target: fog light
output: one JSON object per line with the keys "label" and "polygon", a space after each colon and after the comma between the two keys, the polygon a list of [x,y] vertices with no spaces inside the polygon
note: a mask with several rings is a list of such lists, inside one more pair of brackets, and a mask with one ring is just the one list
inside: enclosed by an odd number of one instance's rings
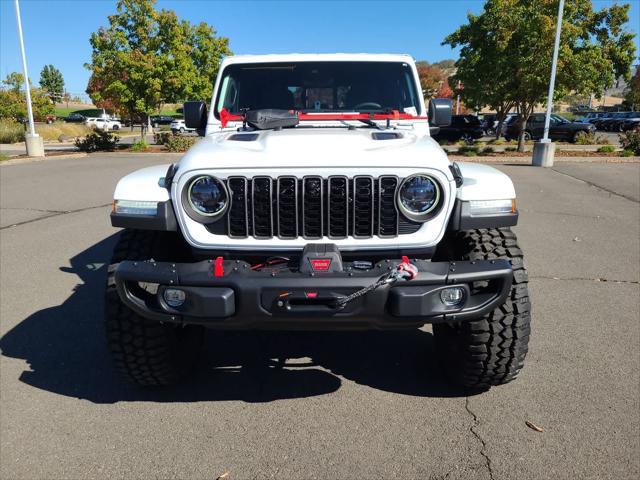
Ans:
{"label": "fog light", "polygon": [[450,306],[458,306],[462,304],[464,300],[465,293],[463,288],[459,287],[451,287],[449,288],[445,288],[440,292],[440,296],[441,300],[445,305]]}
{"label": "fog light", "polygon": [[181,290],[177,289],[165,289],[163,293],[163,297],[165,301],[169,306],[174,307],[180,307],[184,303],[186,296],[185,292]]}

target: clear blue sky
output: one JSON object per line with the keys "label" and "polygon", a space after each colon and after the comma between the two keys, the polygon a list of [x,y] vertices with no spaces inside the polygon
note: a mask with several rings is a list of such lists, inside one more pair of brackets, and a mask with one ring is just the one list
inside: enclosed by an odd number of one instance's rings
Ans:
{"label": "clear blue sky", "polygon": [[[204,21],[214,26],[220,35],[229,37],[231,48],[235,54],[301,52],[375,52],[408,53],[415,58],[432,62],[456,56],[456,52],[440,44],[443,38],[464,22],[468,11],[479,12],[484,4],[483,0],[345,1],[244,1],[160,0],[157,7],[176,10],[178,16],[194,22]],[[30,78],[36,82],[44,64],[52,64],[62,71],[67,90],[75,94],[84,92],[89,75],[83,64],[89,61],[91,52],[88,40],[90,33],[107,24],[107,16],[115,12],[116,0],[20,0]],[[21,71],[13,0],[0,0],[0,75],[3,79],[10,71]],[[640,33],[640,0],[625,0],[632,4],[630,30]],[[594,6],[600,8],[613,4],[614,0],[594,0]]]}

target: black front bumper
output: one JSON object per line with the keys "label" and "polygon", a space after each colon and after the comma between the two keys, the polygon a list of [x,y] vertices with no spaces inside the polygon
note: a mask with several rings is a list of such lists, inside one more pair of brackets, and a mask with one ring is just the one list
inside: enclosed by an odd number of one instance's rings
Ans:
{"label": "black front bumper", "polygon": [[[511,262],[504,260],[451,262],[411,261],[420,271],[415,279],[384,286],[357,299],[340,310],[334,301],[373,283],[401,260],[385,260],[366,271],[359,271],[346,264],[344,271],[329,273],[303,273],[295,270],[267,271],[252,271],[248,263],[237,260],[224,260],[216,269],[212,260],[194,263],[140,262],[122,261],[115,270],[115,281],[120,298],[130,308],[142,316],[156,321],[203,325],[220,329],[316,329],[403,328],[420,326],[426,323],[461,321],[479,318],[504,302],[509,293],[512,280]],[[465,292],[464,303],[455,307],[446,306],[440,299],[440,290],[452,286],[461,286]],[[183,306],[172,308],[163,300],[166,288],[178,288],[187,294]],[[484,281],[483,288],[471,290],[472,282]]]}

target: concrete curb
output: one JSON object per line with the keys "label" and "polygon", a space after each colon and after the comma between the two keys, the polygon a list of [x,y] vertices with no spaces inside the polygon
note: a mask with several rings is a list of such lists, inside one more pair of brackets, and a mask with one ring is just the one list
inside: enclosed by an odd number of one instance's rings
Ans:
{"label": "concrete curb", "polygon": [[0,167],[5,166],[27,163],[36,162],[40,162],[52,160],[74,158],[81,158],[86,157],[90,154],[83,152],[72,152],[67,154],[47,156],[45,151],[45,157],[17,157],[7,160],[0,162]]}
{"label": "concrete curb", "polygon": [[[496,157],[482,156],[470,157],[454,155],[449,155],[449,160],[460,162],[498,164],[513,163],[532,166],[532,157]],[[640,156],[626,157],[599,157],[592,156],[588,157],[555,157],[554,164],[573,163],[640,163]]]}

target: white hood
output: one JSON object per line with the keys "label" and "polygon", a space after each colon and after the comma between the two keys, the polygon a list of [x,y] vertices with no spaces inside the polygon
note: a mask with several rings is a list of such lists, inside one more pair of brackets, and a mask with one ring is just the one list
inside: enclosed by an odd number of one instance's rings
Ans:
{"label": "white hood", "polygon": [[[403,128],[380,130],[369,128],[324,127],[300,126],[293,129],[242,132],[227,130],[208,135],[200,141],[180,160],[178,176],[190,171],[204,169],[225,169],[323,168],[337,168],[362,169],[362,174],[368,173],[366,169],[395,167],[438,169],[450,178],[448,157],[423,129]],[[399,133],[399,139],[374,140],[373,133]],[[251,141],[238,141],[237,137],[251,135],[256,138]]]}

